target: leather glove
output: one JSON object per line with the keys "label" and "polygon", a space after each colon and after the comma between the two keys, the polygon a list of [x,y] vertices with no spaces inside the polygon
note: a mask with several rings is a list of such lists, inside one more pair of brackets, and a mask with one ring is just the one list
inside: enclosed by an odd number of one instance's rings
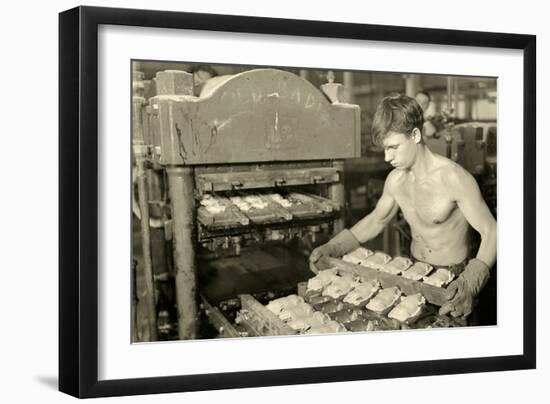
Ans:
{"label": "leather glove", "polygon": [[449,313],[454,317],[467,317],[472,311],[475,305],[475,301],[477,296],[486,283],[489,278],[490,268],[482,261],[477,258],[470,260],[462,274],[448,286],[445,298],[449,301],[443,305],[439,311],[440,316]]}
{"label": "leather glove", "polygon": [[314,249],[309,258],[310,268],[312,272],[316,273],[320,270],[328,268],[330,266],[322,259],[325,257],[339,258],[348,253],[360,247],[360,243],[350,230],[345,229],[339,233],[326,243]]}

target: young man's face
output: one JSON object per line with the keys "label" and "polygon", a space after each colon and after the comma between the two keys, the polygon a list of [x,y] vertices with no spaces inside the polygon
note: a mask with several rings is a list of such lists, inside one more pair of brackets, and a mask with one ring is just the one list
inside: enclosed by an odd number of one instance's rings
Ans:
{"label": "young man's face", "polygon": [[415,134],[410,136],[402,133],[394,132],[389,132],[383,141],[383,145],[385,154],[385,161],[390,163],[394,167],[400,169],[409,169],[414,164],[416,157],[418,138]]}

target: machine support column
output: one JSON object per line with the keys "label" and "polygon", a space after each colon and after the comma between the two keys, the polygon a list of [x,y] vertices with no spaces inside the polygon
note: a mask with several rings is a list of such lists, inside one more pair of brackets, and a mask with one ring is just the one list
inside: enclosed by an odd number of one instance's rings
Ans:
{"label": "machine support column", "polygon": [[196,271],[194,245],[194,231],[195,221],[194,214],[195,208],[193,194],[194,187],[193,178],[193,169],[189,167],[167,167],[169,186],[169,191],[172,207],[173,251],[176,277],[175,282],[178,313],[178,330],[180,339],[193,339],[197,337],[198,319],[196,285]]}
{"label": "machine support column", "polygon": [[155,303],[155,288],[153,275],[151,249],[151,236],[149,224],[150,215],[149,214],[149,200],[145,164],[145,158],[142,151],[143,146],[139,147],[134,146],[134,154],[136,158],[136,179],[138,190],[138,200],[141,217],[140,223],[141,227],[141,236],[143,255],[143,262],[145,286],[145,293],[144,297],[148,322],[149,334],[150,341],[157,340],[156,308]]}
{"label": "machine support column", "polygon": [[149,332],[148,341],[157,341],[157,332],[155,290],[152,263],[151,240],[151,236],[149,224],[149,194],[146,167],[146,161],[148,154],[148,147],[145,143],[144,135],[143,118],[144,106],[146,101],[143,97],[143,73],[137,70],[138,65],[134,62],[133,69],[133,100],[132,140],[136,171],[136,176],[135,180],[137,184],[138,194],[138,203],[141,214],[141,237],[143,257],[143,267],[145,286],[145,292],[143,296],[145,301],[145,310],[147,318],[147,327]]}
{"label": "machine support column", "polygon": [[341,214],[340,218],[334,221],[334,232],[335,234],[339,232],[344,229],[345,224],[346,206],[346,201],[344,185],[344,160],[338,160],[333,162],[333,167],[337,169],[340,174],[340,180],[336,183],[332,183],[328,185],[328,195],[329,199],[337,203],[341,206]]}

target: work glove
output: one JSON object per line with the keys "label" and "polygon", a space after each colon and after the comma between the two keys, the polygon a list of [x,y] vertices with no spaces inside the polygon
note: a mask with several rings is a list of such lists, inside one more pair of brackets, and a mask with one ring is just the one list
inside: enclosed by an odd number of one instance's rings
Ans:
{"label": "work glove", "polygon": [[485,285],[489,278],[490,268],[482,261],[477,258],[470,260],[462,274],[448,286],[445,297],[449,301],[443,305],[439,311],[440,316],[449,313],[454,317],[467,317],[472,311],[475,305],[476,298],[481,290]]}
{"label": "work glove", "polygon": [[345,229],[339,233],[326,243],[314,249],[310,255],[309,260],[311,271],[317,274],[320,270],[327,269],[330,265],[325,262],[323,258],[328,257],[339,258],[348,253],[360,247],[360,243],[350,230]]}

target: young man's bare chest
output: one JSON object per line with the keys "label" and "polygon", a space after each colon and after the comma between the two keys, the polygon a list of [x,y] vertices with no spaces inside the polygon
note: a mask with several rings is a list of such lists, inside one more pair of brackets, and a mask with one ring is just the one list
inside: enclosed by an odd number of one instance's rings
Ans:
{"label": "young man's bare chest", "polygon": [[445,223],[453,214],[457,209],[457,205],[450,193],[443,179],[438,172],[420,180],[416,180],[410,175],[404,174],[395,185],[393,192],[395,198],[409,224],[429,227],[438,226]]}

